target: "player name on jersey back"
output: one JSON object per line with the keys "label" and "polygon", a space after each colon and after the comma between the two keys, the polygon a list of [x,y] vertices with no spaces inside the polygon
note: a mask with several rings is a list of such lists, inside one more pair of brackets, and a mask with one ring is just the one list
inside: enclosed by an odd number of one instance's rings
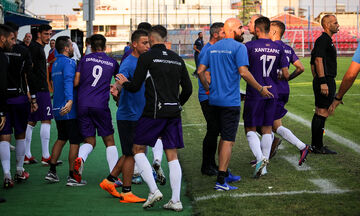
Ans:
{"label": "player name on jersey back", "polygon": [[110,90],[109,86],[111,82],[113,76],[118,72],[119,68],[119,64],[113,59],[108,56],[102,52],[92,53],[84,57],[79,63],[77,70],[77,72],[80,72],[80,79],[78,95],[78,102],[79,106],[92,107],[104,108],[108,107],[109,95]]}

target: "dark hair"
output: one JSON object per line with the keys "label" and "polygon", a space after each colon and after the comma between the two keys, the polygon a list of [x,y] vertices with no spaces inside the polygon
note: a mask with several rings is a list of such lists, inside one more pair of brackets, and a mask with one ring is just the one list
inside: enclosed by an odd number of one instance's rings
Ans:
{"label": "dark hair", "polygon": [[133,42],[138,41],[140,37],[144,36],[148,36],[148,32],[144,30],[140,29],[141,30],[137,30],[132,33],[131,40]]}
{"label": "dark hair", "polygon": [[201,33],[203,32],[198,32],[198,37]]}
{"label": "dark hair", "polygon": [[216,22],[212,24],[210,28],[210,38],[211,38],[213,37],[215,33],[219,33],[220,30],[223,26],[224,28],[224,23],[220,22]]}
{"label": "dark hair", "polygon": [[85,43],[90,44],[91,43],[90,38],[91,37],[87,37],[85,41]]}
{"label": "dark hair", "polygon": [[276,20],[272,21],[271,20],[271,25],[274,26],[278,27],[281,31],[280,33],[280,37],[282,37],[284,33],[286,28],[284,23],[280,21]]}
{"label": "dark hair", "polygon": [[156,25],[151,28],[151,33],[154,32],[160,35],[161,38],[165,39],[167,35],[167,31],[166,28],[161,25]]}
{"label": "dark hair", "polygon": [[138,24],[137,29],[139,30],[140,29],[150,32],[152,27],[150,23],[146,22],[142,22]]}
{"label": "dark hair", "polygon": [[106,39],[103,35],[99,34],[95,34],[90,37],[91,48],[96,51],[100,50],[104,50],[106,45]]}
{"label": "dark hair", "polygon": [[16,24],[12,22],[8,21],[4,24],[6,25],[13,29],[14,31],[18,31],[19,30],[19,26]]}
{"label": "dark hair", "polygon": [[262,16],[264,17],[261,17],[255,20],[255,28],[259,28],[261,32],[268,33],[269,33],[270,29],[270,22],[269,18]]}
{"label": "dark hair", "polygon": [[58,53],[63,53],[66,46],[67,48],[70,44],[69,39],[71,38],[67,36],[60,36],[56,39],[55,46],[55,47]]}
{"label": "dark hair", "polygon": [[47,24],[43,24],[39,26],[38,31],[40,33],[42,33],[44,31],[48,31],[52,29],[53,28],[49,25]]}
{"label": "dark hair", "polygon": [[10,37],[9,36],[12,31],[14,34],[14,30],[10,27],[6,25],[2,24],[0,24],[0,36]]}

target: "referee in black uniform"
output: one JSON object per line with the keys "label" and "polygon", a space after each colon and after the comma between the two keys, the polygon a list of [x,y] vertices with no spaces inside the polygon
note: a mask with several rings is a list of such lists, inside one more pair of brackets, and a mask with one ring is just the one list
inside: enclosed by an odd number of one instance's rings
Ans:
{"label": "referee in black uniform", "polygon": [[316,40],[315,45],[311,53],[311,64],[314,65],[314,73],[313,88],[315,99],[315,113],[312,120],[311,131],[312,129],[312,147],[314,153],[323,154],[336,154],[336,152],[329,149],[323,145],[323,135],[326,118],[329,116],[328,109],[335,97],[336,87],[335,78],[337,74],[337,61],[336,59],[337,55],[336,48],[332,41],[332,36],[339,31],[339,25],[335,16],[333,15],[326,15],[321,19],[321,24],[324,30],[321,36]]}

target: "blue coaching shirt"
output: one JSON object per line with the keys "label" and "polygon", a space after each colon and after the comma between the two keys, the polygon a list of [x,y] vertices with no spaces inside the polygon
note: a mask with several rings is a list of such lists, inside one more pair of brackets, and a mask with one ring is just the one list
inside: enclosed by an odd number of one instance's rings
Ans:
{"label": "blue coaching shirt", "polygon": [[242,66],[248,66],[249,64],[247,51],[246,46],[230,38],[226,38],[221,40],[210,46],[204,54],[204,57],[200,60],[200,64],[202,64],[211,69],[211,81],[209,91],[210,91],[209,98],[209,104],[211,105],[227,107],[234,106],[240,106],[240,79],[241,77],[237,69]]}
{"label": "blue coaching shirt", "polygon": [[[117,120],[121,120],[136,121],[141,117],[145,104],[145,87],[143,82],[142,86],[138,92],[132,93],[128,91],[123,88],[121,91],[119,105],[116,116]],[[137,64],[138,58],[130,54],[123,62],[120,67],[119,73],[123,74],[127,79],[132,80]]]}
{"label": "blue coaching shirt", "polygon": [[[198,86],[199,84],[198,94],[199,102],[201,102],[209,99],[208,95],[206,95],[206,92],[202,84],[201,83],[200,79],[198,79]],[[204,57],[205,53],[207,50],[211,45],[210,43],[207,43],[202,49],[200,53],[198,59],[199,57],[199,61],[201,61],[202,57]],[[209,71],[208,69],[207,71]]]}
{"label": "blue coaching shirt", "polygon": [[352,59],[352,61],[356,62],[360,64],[360,46],[358,46],[356,50]]}
{"label": "blue coaching shirt", "polygon": [[[65,120],[74,119],[77,117],[76,110],[76,103],[74,95],[75,95],[74,84],[74,80],[76,69],[76,65],[75,61],[66,56],[62,54],[59,54],[55,57],[57,58],[53,65],[52,70],[52,77],[54,89],[53,100],[53,112],[55,120]],[[64,107],[68,100],[72,100],[73,102],[72,108],[70,112],[62,117],[60,114],[60,110]]]}

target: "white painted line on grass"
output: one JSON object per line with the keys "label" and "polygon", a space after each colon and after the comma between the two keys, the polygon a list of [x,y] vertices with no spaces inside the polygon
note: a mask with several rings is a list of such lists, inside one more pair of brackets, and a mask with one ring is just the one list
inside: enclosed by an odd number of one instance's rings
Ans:
{"label": "white painted line on grass", "polygon": [[282,156],[282,158],[283,158],[287,161],[298,171],[306,171],[311,170],[311,167],[303,163],[302,166],[299,166],[298,164],[299,160],[297,156]]}
{"label": "white painted line on grass", "polygon": [[[356,143],[335,133],[330,130],[326,130],[326,135],[328,136],[339,143],[344,145],[354,150],[355,152],[360,153],[360,148],[359,144]],[[306,120],[301,117],[290,112],[289,112],[285,115],[292,119],[310,128],[311,128],[311,122],[307,120]]]}
{"label": "white painted line on grass", "polygon": [[186,66],[187,66],[194,70],[197,69],[195,67],[191,65],[186,62],[185,61]]}
{"label": "white painted line on grass", "polygon": [[311,181],[321,189],[319,190],[311,191],[307,190],[295,191],[273,192],[265,193],[241,193],[243,194],[224,192],[219,192],[216,194],[209,195],[205,196],[195,197],[194,200],[197,201],[202,201],[219,198],[224,197],[239,198],[248,197],[252,197],[273,196],[291,195],[306,194],[340,194],[350,192],[352,191],[350,190],[336,188],[336,186],[329,181],[324,179],[312,179]]}
{"label": "white painted line on grass", "polygon": [[[298,95],[294,94],[290,94],[290,97],[314,97],[314,94],[304,94]],[[360,94],[346,94],[346,96],[360,96]]]}
{"label": "white painted line on grass", "polygon": [[[193,127],[202,126],[206,126],[206,124],[204,123],[201,123],[197,124],[183,124],[182,127]],[[245,123],[241,122],[237,125],[243,126],[244,124]]]}
{"label": "white painted line on grass", "polygon": [[[326,130],[326,135],[333,139],[334,140],[354,150],[355,152],[360,153],[360,145],[354,142],[335,133],[330,130]],[[299,122],[308,127],[311,128],[311,122],[307,120],[306,120],[301,117],[290,112],[288,112],[286,116],[287,116],[292,119]],[[187,63],[184,63],[188,66],[193,69],[195,69],[195,67]]]}
{"label": "white painted line on grass", "polygon": [[309,179],[309,181],[310,181],[321,189],[321,191],[323,191],[329,193],[343,193],[343,191],[347,191],[348,192],[350,190],[344,190],[337,188],[335,184],[334,184],[328,180],[324,179]]}
{"label": "white painted line on grass", "polygon": [[283,144],[282,144],[278,146],[278,149],[281,150],[285,149],[287,147]]}

